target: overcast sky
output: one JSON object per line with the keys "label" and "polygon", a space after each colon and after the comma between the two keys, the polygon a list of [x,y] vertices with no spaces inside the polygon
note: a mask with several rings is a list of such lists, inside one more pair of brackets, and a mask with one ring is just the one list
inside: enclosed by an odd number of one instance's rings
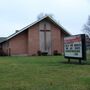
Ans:
{"label": "overcast sky", "polygon": [[14,30],[19,30],[31,23],[37,20],[37,16],[41,13],[48,14],[53,14],[53,17],[68,31],[72,34],[79,34],[83,32],[81,31],[83,27],[83,25],[87,22],[88,16],[89,14],[90,16],[90,0],[0,0],[0,37],[5,37],[10,35],[16,31]]}

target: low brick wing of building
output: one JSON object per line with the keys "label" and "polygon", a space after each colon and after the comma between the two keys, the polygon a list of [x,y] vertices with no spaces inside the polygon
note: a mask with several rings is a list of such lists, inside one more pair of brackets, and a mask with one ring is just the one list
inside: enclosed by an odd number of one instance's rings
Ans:
{"label": "low brick wing of building", "polygon": [[0,52],[3,52],[0,54],[8,55],[12,55],[10,56],[17,55],[27,56],[30,55],[38,55],[40,53],[47,53],[49,55],[53,55],[54,52],[63,53],[63,46],[64,48],[63,44],[64,36],[66,36],[70,35],[65,29],[54,20],[50,17],[48,16],[44,16],[44,17],[29,25],[16,32],[10,36],[5,39],[4,41],[0,42]]}

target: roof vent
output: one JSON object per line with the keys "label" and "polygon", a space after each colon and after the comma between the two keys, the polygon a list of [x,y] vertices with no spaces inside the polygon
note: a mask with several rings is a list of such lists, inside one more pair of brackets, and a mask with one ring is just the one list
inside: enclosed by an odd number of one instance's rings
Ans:
{"label": "roof vent", "polygon": [[16,30],[15,33],[19,32],[19,30]]}

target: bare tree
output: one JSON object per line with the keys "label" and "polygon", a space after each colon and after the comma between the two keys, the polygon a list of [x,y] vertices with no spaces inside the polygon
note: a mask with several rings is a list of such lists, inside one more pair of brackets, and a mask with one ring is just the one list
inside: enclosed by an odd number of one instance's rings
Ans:
{"label": "bare tree", "polygon": [[83,32],[86,34],[90,37],[90,16],[88,16],[88,20],[86,24],[84,25]]}
{"label": "bare tree", "polygon": [[40,13],[37,17],[38,20],[44,17],[45,16],[50,16],[48,17],[54,18],[54,16],[55,15],[51,14]]}
{"label": "bare tree", "polygon": [[40,13],[37,17],[38,20],[45,16],[44,13]]}

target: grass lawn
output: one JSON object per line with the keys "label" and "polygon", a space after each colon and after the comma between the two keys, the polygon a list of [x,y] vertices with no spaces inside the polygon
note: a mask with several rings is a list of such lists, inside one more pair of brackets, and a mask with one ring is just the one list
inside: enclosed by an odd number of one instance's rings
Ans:
{"label": "grass lawn", "polygon": [[0,90],[90,90],[90,61],[86,61],[88,62],[85,64],[80,65],[76,62],[74,61],[73,60],[71,64],[66,63],[64,63],[68,61],[66,60],[61,56],[40,56],[42,57],[36,56],[37,57],[31,56],[33,57],[0,57]]}

